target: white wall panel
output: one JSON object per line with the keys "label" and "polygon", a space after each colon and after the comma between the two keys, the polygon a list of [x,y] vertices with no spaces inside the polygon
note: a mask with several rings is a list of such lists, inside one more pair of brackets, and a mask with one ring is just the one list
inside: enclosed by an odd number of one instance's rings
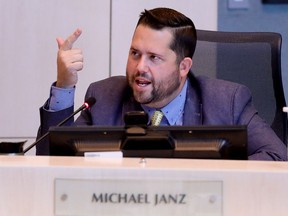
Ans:
{"label": "white wall panel", "polygon": [[57,46],[56,37],[60,36],[65,37],[69,35],[78,27],[82,28],[83,33],[75,45],[75,47],[82,47],[84,54],[84,68],[79,77],[79,82],[77,86],[76,107],[81,105],[85,91],[91,80],[98,80],[108,76],[109,72],[109,58],[110,2],[98,0],[51,0],[47,1],[39,0],[0,0],[0,27],[1,31],[0,38],[0,71],[1,75],[0,84],[0,99],[1,103],[0,114],[0,137],[28,137],[35,136],[39,125],[39,113],[38,109],[45,101],[49,95],[49,89],[51,84],[56,78],[56,62]]}

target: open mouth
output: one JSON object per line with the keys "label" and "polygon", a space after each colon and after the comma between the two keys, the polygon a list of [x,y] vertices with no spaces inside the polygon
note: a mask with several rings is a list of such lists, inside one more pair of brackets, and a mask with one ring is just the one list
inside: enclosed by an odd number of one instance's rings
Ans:
{"label": "open mouth", "polygon": [[135,80],[136,84],[140,87],[145,87],[149,85],[150,83],[151,85],[151,81],[150,81],[146,79],[140,78],[136,78]]}

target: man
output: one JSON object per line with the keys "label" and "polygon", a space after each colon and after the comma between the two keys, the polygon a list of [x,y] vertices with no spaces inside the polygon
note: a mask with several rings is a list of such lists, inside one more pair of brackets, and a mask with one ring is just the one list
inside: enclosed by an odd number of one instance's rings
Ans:
{"label": "man", "polygon": [[[166,125],[248,125],[248,154],[250,160],[287,160],[286,147],[267,124],[258,115],[252,103],[249,90],[244,86],[226,81],[194,76],[190,70],[192,66],[192,57],[194,53],[197,39],[194,24],[189,18],[174,10],[166,8],[156,8],[142,13],[136,27],[129,52],[126,70],[126,78],[122,76],[114,77],[90,84],[85,97],[94,96],[97,100],[96,104],[89,109],[82,112],[74,124],[81,125],[124,125],[123,117],[126,112],[131,111],[144,110],[151,118],[153,111],[160,109],[166,115],[161,122]],[[83,67],[83,58],[81,50],[73,48],[73,44],[82,33],[79,29],[65,40],[57,38],[59,48],[57,61],[58,69],[57,81],[51,89],[51,97],[41,110],[41,124],[39,135],[45,133],[51,125],[55,125],[73,112],[73,101],[74,87],[77,82],[77,74]],[[37,154],[49,154],[49,147],[48,142],[37,145]]]}

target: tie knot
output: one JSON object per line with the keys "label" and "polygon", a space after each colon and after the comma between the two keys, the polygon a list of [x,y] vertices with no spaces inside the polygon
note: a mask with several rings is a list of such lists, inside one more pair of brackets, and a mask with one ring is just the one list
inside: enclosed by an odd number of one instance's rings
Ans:
{"label": "tie knot", "polygon": [[164,115],[161,111],[156,110],[153,114],[151,120],[151,125],[154,126],[159,126]]}

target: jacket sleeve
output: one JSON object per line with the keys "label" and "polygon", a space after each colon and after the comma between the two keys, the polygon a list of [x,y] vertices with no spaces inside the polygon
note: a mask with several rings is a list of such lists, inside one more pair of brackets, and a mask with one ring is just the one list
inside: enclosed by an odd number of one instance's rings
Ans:
{"label": "jacket sleeve", "polygon": [[212,125],[247,125],[247,150],[249,160],[287,160],[287,150],[285,145],[276,134],[267,122],[259,116],[258,112],[254,106],[250,90],[246,86],[239,84],[223,80],[200,77],[199,81],[202,93],[203,109],[203,124]]}
{"label": "jacket sleeve", "polygon": [[285,145],[278,137],[267,122],[261,118],[256,110],[253,105],[252,100],[251,94],[248,88],[240,85],[235,93],[233,105],[233,111],[236,123],[237,124],[247,125],[248,137],[248,156],[249,160],[266,160],[287,161],[287,150]]}
{"label": "jacket sleeve", "polygon": [[[37,136],[36,140],[37,140],[47,132],[51,126],[55,126],[63,120],[73,113],[73,106],[66,109],[60,111],[54,112],[48,111],[42,107],[40,109],[40,127],[39,127]],[[36,155],[49,155],[49,141],[47,136],[45,139],[44,139],[36,145]],[[66,125],[69,125],[73,123],[73,117],[71,120],[66,123]]]}

